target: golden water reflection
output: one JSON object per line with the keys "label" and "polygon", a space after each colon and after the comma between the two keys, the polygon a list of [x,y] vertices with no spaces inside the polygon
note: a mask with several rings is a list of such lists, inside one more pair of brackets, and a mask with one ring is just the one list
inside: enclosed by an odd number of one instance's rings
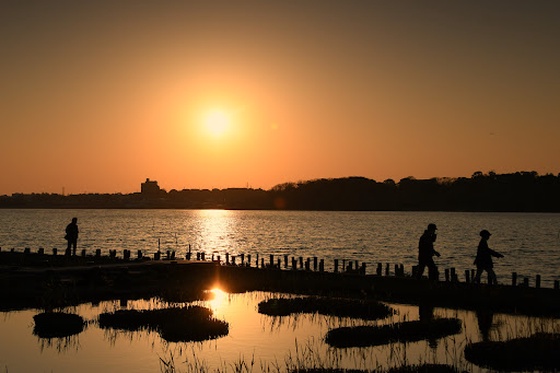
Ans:
{"label": "golden water reflection", "polygon": [[[462,333],[433,341],[424,341],[363,348],[351,348],[339,349],[330,347],[323,341],[328,329],[344,326],[371,325],[417,320],[421,315],[417,306],[390,304],[397,312],[391,318],[379,321],[368,321],[311,314],[301,314],[283,317],[274,317],[258,314],[258,303],[269,298],[288,295],[258,292],[231,295],[215,287],[213,300],[196,302],[213,310],[214,316],[229,323],[229,335],[212,341],[171,343],[162,340],[157,333],[102,330],[94,323],[100,313],[123,309],[123,303],[118,301],[81,305],[71,310],[88,320],[88,327],[67,345],[62,341],[39,340],[31,333],[33,315],[41,311],[31,310],[1,313],[0,322],[0,335],[7,336],[0,340],[0,364],[9,371],[98,372],[160,372],[162,362],[173,365],[178,372],[197,372],[201,371],[240,372],[286,371],[289,367],[333,367],[351,369],[387,368],[407,364],[434,363],[454,365],[469,372],[488,372],[464,360],[463,353],[466,344],[484,339],[503,340],[528,336],[538,331],[560,332],[559,320],[495,314],[490,318],[486,314],[480,330],[480,315],[470,311],[434,308],[432,317],[456,317],[463,321]],[[170,304],[151,299],[126,302],[127,309],[150,309],[166,307]]]}

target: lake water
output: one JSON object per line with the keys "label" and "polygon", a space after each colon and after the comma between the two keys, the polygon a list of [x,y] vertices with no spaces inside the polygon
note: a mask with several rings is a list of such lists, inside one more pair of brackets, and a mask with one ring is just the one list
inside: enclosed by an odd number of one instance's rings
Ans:
{"label": "lake water", "polygon": [[175,250],[178,258],[184,258],[189,246],[193,252],[205,252],[208,259],[213,254],[225,259],[225,255],[251,254],[254,261],[257,254],[268,260],[269,254],[296,257],[317,257],[325,260],[325,268],[332,271],[335,259],[356,261],[367,264],[368,272],[373,274],[378,263],[403,264],[408,274],[416,263],[418,239],[429,222],[435,222],[439,228],[436,248],[442,255],[436,260],[441,272],[446,268],[455,267],[461,279],[465,270],[472,268],[481,229],[488,229],[493,234],[489,242],[490,247],[504,254],[505,258],[495,260],[495,270],[501,283],[510,283],[511,272],[517,272],[520,279],[528,277],[532,285],[537,274],[541,274],[543,286],[552,287],[554,280],[560,279],[560,214],[520,213],[384,212],[317,212],[197,210],[0,210],[0,247],[4,250],[14,249],[21,252],[27,246],[34,252],[41,246],[48,252],[55,247],[62,251],[65,247],[64,229],[73,216],[77,217],[81,233],[77,250],[86,249],[90,254],[99,249],[106,255],[115,248],[120,256],[123,249],[131,250],[134,256],[138,249],[151,256],[157,251]]}
{"label": "lake water", "polygon": [[[493,232],[489,245],[506,256],[496,262],[496,271],[501,282],[508,282],[512,270],[533,280],[535,274],[541,274],[545,286],[560,278],[557,272],[560,262],[560,214],[463,213],[423,212],[289,212],[198,210],[0,210],[0,244],[3,250],[64,248],[64,229],[73,216],[78,217],[81,234],[78,248],[90,252],[100,248],[105,255],[111,249],[142,250],[146,256],[158,251],[175,250],[179,257],[184,257],[190,244],[192,251],[218,255],[258,254],[267,258],[269,254],[309,257],[316,256],[325,260],[326,269],[331,270],[334,259],[356,260],[366,263],[371,274],[377,263],[403,263],[408,272],[416,260],[417,240],[429,222],[435,222],[440,230],[436,246],[442,255],[437,261],[440,268],[456,267],[460,273],[471,268],[481,228]],[[395,343],[385,346],[343,349],[329,348],[323,340],[327,330],[341,326],[382,323],[419,319],[418,306],[392,305],[398,312],[392,319],[377,322],[313,315],[271,317],[257,313],[258,302],[279,294],[255,292],[243,294],[222,294],[215,301],[202,303],[212,309],[216,318],[226,320],[230,326],[229,335],[217,340],[193,343],[172,343],[162,340],[157,333],[103,330],[95,323],[99,313],[121,309],[155,308],[165,306],[153,300],[128,302],[125,306],[117,301],[82,305],[66,310],[84,316],[89,325],[80,335],[59,339],[43,339],[33,335],[33,316],[41,310],[25,310],[0,313],[0,368],[8,372],[163,372],[162,362],[172,362],[177,372],[284,372],[289,366],[334,367],[361,369],[386,368],[403,364],[434,363],[453,364],[471,372],[487,372],[463,360],[463,350],[467,343],[482,340],[475,312],[437,308],[433,311],[436,317],[458,317],[463,323],[462,333],[433,342]],[[559,320],[495,314],[489,334],[491,340],[503,340],[531,335],[535,330],[560,332]]]}

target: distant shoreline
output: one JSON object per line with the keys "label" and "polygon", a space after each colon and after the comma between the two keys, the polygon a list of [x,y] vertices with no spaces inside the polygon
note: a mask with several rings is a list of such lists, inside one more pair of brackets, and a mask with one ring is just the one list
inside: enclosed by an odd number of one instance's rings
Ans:
{"label": "distant shoreline", "polygon": [[206,209],[316,211],[434,211],[457,212],[560,212],[560,174],[556,176],[551,174],[540,176],[535,172],[519,172],[499,175],[491,172],[487,174],[477,172],[470,178],[443,179],[439,178],[420,180],[410,177],[396,182],[390,179],[380,182],[362,177],[352,177],[333,179],[321,179],[295,183],[280,184],[269,190],[245,188],[211,189],[190,189],[165,191],[148,179],[143,183],[141,192],[128,194],[78,194],[68,195],[41,193],[4,195],[0,197],[0,208],[91,209]]}

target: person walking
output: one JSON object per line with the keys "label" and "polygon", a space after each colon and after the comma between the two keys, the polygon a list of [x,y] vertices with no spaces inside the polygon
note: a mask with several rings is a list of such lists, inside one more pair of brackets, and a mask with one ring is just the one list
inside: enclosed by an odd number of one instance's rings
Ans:
{"label": "person walking", "polygon": [[78,235],[79,235],[79,231],[77,223],[77,219],[75,216],[67,226],[65,231],[66,233],[65,238],[68,243],[66,251],[66,255],[76,255]]}
{"label": "person walking", "polygon": [[422,235],[419,240],[418,266],[416,275],[418,279],[422,278],[425,267],[428,267],[428,275],[430,280],[438,280],[439,274],[436,264],[434,263],[433,256],[440,257],[440,253],[434,249],[434,243],[437,237],[436,231],[438,230],[434,223],[430,223]]}
{"label": "person walking", "polygon": [[481,276],[483,271],[486,271],[488,274],[488,285],[497,284],[497,279],[495,273],[493,269],[493,262],[492,257],[503,258],[503,255],[489,248],[488,244],[488,240],[492,234],[487,230],[485,229],[480,232],[481,239],[478,246],[476,257],[474,263],[477,268],[476,274],[474,279],[474,283],[480,283]]}

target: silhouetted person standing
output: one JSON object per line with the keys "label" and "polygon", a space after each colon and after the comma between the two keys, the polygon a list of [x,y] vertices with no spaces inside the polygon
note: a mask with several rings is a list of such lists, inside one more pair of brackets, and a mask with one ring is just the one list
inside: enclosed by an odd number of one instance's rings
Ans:
{"label": "silhouetted person standing", "polygon": [[474,263],[477,267],[477,271],[474,280],[475,283],[480,283],[480,279],[483,271],[486,271],[488,274],[488,284],[497,284],[497,279],[495,274],[493,270],[493,262],[492,257],[502,258],[503,255],[489,248],[487,240],[490,238],[491,234],[488,230],[482,230],[480,233],[481,239],[479,243],[476,257]]}
{"label": "silhouetted person standing", "polygon": [[69,255],[72,251],[72,255],[76,255],[77,243],[79,231],[77,223],[77,218],[73,217],[71,223],[67,224],[66,230],[66,234],[65,239],[66,239],[68,243],[66,251],[66,254]]}
{"label": "silhouetted person standing", "polygon": [[424,232],[419,241],[419,246],[417,276],[418,280],[422,277],[425,267],[428,267],[428,275],[431,280],[438,280],[439,273],[437,267],[434,262],[433,256],[439,257],[440,255],[434,248],[434,243],[436,240],[437,236],[436,232],[437,228],[435,224],[431,223]]}

